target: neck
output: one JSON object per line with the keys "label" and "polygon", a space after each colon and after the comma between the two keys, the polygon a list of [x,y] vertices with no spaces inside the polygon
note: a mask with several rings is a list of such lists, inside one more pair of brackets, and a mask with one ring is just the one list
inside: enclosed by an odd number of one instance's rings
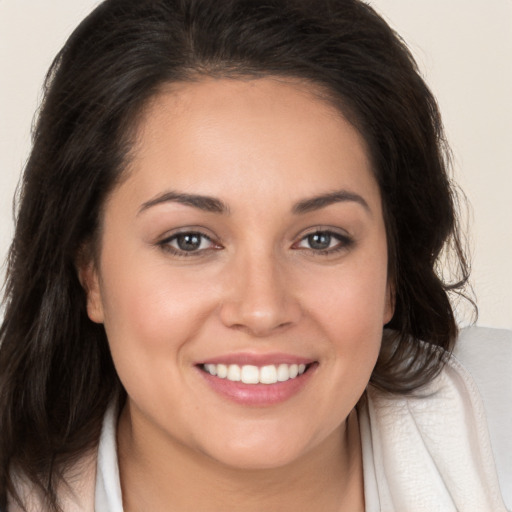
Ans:
{"label": "neck", "polygon": [[263,510],[322,510],[336,512],[342,510],[364,510],[361,449],[356,411],[352,412],[345,423],[318,446],[299,459],[285,466],[266,469],[248,469],[232,468],[179,444],[170,442],[165,446],[139,438],[130,420],[129,407],[126,407],[121,416],[118,429],[118,443],[120,474],[125,512],[131,512],[141,510],[166,511],[172,503],[172,510],[177,512],[193,510],[215,511],[232,510],[235,504],[237,512],[259,512]]}

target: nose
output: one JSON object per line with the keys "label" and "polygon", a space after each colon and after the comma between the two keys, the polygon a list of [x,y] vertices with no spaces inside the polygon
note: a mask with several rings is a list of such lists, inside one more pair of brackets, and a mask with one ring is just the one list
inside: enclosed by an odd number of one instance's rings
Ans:
{"label": "nose", "polygon": [[274,256],[265,256],[240,257],[231,262],[226,278],[226,293],[220,309],[221,321],[228,327],[243,330],[254,336],[263,337],[297,323],[301,316],[301,309],[299,301],[294,292],[292,280],[288,278],[288,273]]}

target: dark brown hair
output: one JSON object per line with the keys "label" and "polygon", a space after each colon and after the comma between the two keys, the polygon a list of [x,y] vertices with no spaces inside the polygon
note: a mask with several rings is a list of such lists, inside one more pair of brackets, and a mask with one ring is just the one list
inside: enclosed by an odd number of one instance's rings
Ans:
{"label": "dark brown hair", "polygon": [[[438,107],[403,42],[369,6],[358,0],[106,0],[80,24],[56,58],[46,79],[44,100],[34,132],[33,149],[21,182],[15,235],[9,254],[4,318],[0,332],[0,508],[5,508],[8,493],[17,498],[12,477],[13,470],[26,476],[44,494],[50,510],[57,510],[56,483],[70,463],[96,444],[107,404],[125,395],[113,366],[104,329],[87,319],[85,296],[75,269],[76,257],[97,235],[102,205],[124,171],[138,114],[165,83],[198,79],[202,76],[276,76],[297,78],[321,87],[367,141],[382,196],[389,248],[390,278],[394,284],[395,313],[384,334],[381,354],[371,381],[385,391],[408,393],[432,379],[442,366],[444,353],[452,348],[457,330],[447,291],[463,287],[468,271],[457,231],[453,192],[447,172],[447,154]],[[457,284],[446,285],[435,271],[440,254],[447,245],[454,250],[461,277]]]}

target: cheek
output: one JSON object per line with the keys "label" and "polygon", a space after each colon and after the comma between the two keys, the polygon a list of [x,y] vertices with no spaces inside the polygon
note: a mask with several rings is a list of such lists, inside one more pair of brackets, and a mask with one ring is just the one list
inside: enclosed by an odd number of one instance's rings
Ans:
{"label": "cheek", "polygon": [[331,272],[321,280],[317,279],[305,282],[303,287],[309,291],[304,294],[305,302],[309,315],[322,330],[325,337],[329,342],[330,350],[337,365],[345,372],[359,372],[369,377],[379,352],[382,338],[383,325],[387,322],[388,311],[387,266],[385,258],[377,259],[368,258],[354,261]]}
{"label": "cheek", "polygon": [[308,298],[309,307],[322,317],[324,325],[334,325],[343,326],[343,329],[365,330],[372,326],[381,331],[387,316],[388,300],[387,272],[384,258],[381,265],[370,259],[353,262],[328,273],[323,280],[316,275],[314,280],[305,280],[304,287],[308,291],[303,295]]}
{"label": "cheek", "polygon": [[103,282],[103,300],[105,315],[105,327],[114,363],[120,379],[132,400],[139,404],[151,404],[157,409],[163,403],[172,403],[184,411],[193,406],[182,402],[181,394],[186,379],[183,370],[189,362],[188,347],[214,306],[212,297],[198,286],[197,278],[186,273],[173,271],[165,265],[152,266],[148,263],[142,266],[139,262],[136,268],[126,264],[104,269],[108,279]]}
{"label": "cheek", "polygon": [[163,353],[176,352],[183,343],[192,338],[204,319],[214,306],[214,301],[206,288],[199,283],[196,275],[180,271],[161,264],[135,262],[131,266],[129,260],[125,260],[104,270],[104,274],[109,278],[103,282],[102,297],[107,335],[114,352],[117,344],[122,344],[123,348],[141,352],[143,358],[149,349],[149,355],[156,351]]}

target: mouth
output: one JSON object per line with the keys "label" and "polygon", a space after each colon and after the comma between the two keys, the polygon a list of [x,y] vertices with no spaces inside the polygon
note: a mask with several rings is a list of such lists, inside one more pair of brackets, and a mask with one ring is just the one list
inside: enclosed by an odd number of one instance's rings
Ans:
{"label": "mouth", "polygon": [[315,371],[319,365],[317,361],[308,361],[304,360],[284,363],[276,361],[275,364],[269,364],[269,361],[242,361],[236,362],[224,360],[217,360],[198,364],[197,368],[210,388],[225,399],[240,405],[263,407],[275,405],[287,401],[301,392],[316,372]]}
{"label": "mouth", "polygon": [[199,365],[202,370],[212,376],[234,382],[239,382],[250,385],[259,384],[269,385],[286,382],[290,380],[295,379],[302,375],[310,368],[313,363],[307,364],[302,363],[298,364],[288,364],[282,363],[278,365],[267,365],[259,367],[254,365],[222,364],[210,364]]}

